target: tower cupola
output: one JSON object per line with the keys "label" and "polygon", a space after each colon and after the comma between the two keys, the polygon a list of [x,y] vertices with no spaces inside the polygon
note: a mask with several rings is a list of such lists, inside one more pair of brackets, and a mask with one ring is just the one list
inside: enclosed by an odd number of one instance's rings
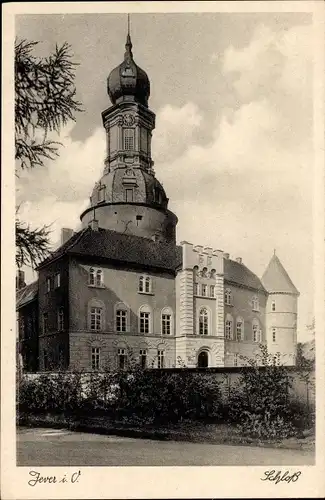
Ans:
{"label": "tower cupola", "polygon": [[142,69],[134,62],[132,50],[132,44],[130,34],[128,31],[126,41],[124,59],[122,63],[112,70],[107,79],[107,91],[113,105],[123,101],[132,100],[148,107],[148,101],[150,94],[150,84],[149,79],[145,71]]}

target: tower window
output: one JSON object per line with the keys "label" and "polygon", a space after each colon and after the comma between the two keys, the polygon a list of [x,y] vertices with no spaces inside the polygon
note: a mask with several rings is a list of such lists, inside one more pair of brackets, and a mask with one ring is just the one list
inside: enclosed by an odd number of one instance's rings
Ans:
{"label": "tower window", "polygon": [[99,370],[100,366],[100,348],[98,347],[93,347],[91,350],[91,356],[92,370]]}
{"label": "tower window", "polygon": [[207,285],[203,284],[202,285],[202,296],[206,297],[207,295]]}
{"label": "tower window", "polygon": [[208,311],[206,308],[202,308],[200,311],[199,316],[199,334],[202,335],[208,335],[209,325],[209,316]]}
{"label": "tower window", "polygon": [[214,285],[210,285],[210,297],[213,297],[211,298],[215,297],[215,287]]}
{"label": "tower window", "polygon": [[134,130],[132,129],[124,129],[124,149],[127,150],[133,150],[134,148]]}
{"label": "tower window", "polygon": [[276,342],[276,328],[272,328],[272,342]]}
{"label": "tower window", "polygon": [[126,203],[129,203],[134,201],[133,196],[133,189],[126,189],[125,192],[125,199]]}

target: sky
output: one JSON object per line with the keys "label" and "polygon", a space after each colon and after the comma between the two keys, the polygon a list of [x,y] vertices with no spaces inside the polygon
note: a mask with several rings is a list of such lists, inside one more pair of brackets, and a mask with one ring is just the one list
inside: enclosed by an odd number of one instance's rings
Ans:
{"label": "sky", "polygon": [[[156,114],[156,128],[153,135],[152,153],[156,175],[163,185],[169,198],[169,207],[178,217],[177,240],[224,250],[231,258],[242,257],[244,264],[261,277],[275,249],[277,254],[299,291],[298,340],[306,340],[306,324],[310,323],[313,315],[313,265],[312,216],[313,144],[312,19],[309,13],[159,13],[131,15],[131,34],[135,62],[147,72],[151,83],[149,106]],[[48,55],[58,43],[70,42],[77,66],[76,73],[77,98],[82,102],[85,111],[77,115],[77,121],[63,129],[59,140],[63,143],[59,158],[37,169],[21,173],[16,185],[16,203],[20,203],[20,216],[34,227],[51,223],[53,246],[58,246],[61,227],[79,228],[81,211],[87,206],[94,183],[100,178],[104,166],[105,138],[100,113],[111,105],[106,90],[106,80],[111,70],[123,60],[127,23],[126,14],[30,15],[16,15],[16,37],[42,42],[37,46],[36,55]],[[31,280],[34,276],[29,271],[26,276]]]}

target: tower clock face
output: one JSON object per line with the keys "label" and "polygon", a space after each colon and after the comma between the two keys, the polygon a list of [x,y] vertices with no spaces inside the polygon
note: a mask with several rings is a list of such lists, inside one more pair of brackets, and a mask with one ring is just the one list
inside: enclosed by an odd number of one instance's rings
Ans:
{"label": "tower clock face", "polygon": [[125,115],[123,120],[125,125],[129,126],[134,124],[134,119],[133,115],[129,114],[127,114]]}

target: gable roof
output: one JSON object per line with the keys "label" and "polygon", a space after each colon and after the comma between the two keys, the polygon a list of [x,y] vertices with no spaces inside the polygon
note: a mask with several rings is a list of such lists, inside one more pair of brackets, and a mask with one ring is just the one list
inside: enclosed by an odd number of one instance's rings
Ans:
{"label": "gable roof", "polygon": [[288,293],[292,294],[299,295],[299,292],[291,280],[287,272],[280,261],[278,257],[274,254],[271,259],[266,270],[265,271],[262,278],[262,282],[267,291],[271,293]]}
{"label": "gable roof", "polygon": [[16,291],[16,309],[19,309],[33,300],[37,298],[38,292],[38,280],[21,289]]}
{"label": "gable roof", "polygon": [[267,293],[260,279],[251,271],[243,264],[232,260],[228,258],[224,258],[224,280],[229,283],[253,289],[257,291],[261,291]]}
{"label": "gable roof", "polygon": [[91,228],[87,228],[76,233],[63,245],[54,252],[46,260],[42,262],[39,268],[43,267],[50,262],[66,254],[88,257],[92,257],[157,268],[174,272],[181,265],[182,259],[182,248],[172,243],[157,242],[150,239],[105,229],[92,230]]}

